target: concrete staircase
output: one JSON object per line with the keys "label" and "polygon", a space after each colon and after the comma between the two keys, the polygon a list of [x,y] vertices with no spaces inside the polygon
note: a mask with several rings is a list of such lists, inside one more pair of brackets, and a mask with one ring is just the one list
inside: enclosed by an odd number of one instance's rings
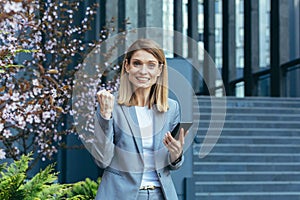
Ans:
{"label": "concrete staircase", "polygon": [[[211,97],[200,96],[194,99],[194,109],[199,111],[194,113],[194,118],[200,117],[199,126],[193,150],[193,186],[195,194],[195,199],[204,200],[223,200],[227,199],[234,200],[277,200],[287,199],[289,200],[300,199],[300,98],[284,98],[250,97],[244,98],[226,97],[226,114],[225,123],[217,143],[209,154],[203,158],[199,158],[199,152],[204,138],[207,132],[212,114]],[[224,99],[212,97],[214,100],[214,116],[221,115],[223,111],[221,105]]]}

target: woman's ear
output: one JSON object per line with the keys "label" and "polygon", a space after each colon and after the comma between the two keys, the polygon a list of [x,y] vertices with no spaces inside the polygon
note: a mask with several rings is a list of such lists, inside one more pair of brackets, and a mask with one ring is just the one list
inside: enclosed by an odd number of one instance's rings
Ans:
{"label": "woman's ear", "polygon": [[126,72],[128,73],[129,69],[128,59],[125,59],[123,64]]}
{"label": "woman's ear", "polygon": [[157,76],[158,78],[161,74],[163,69],[164,64],[160,64],[159,67],[159,72]]}

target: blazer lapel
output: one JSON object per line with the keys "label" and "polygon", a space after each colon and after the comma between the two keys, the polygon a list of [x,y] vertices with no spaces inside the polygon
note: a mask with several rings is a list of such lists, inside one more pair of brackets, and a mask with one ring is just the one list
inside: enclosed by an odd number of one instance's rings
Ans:
{"label": "blazer lapel", "polygon": [[125,106],[121,106],[122,109],[125,117],[127,121],[127,122],[132,134],[138,150],[138,152],[141,156],[143,160],[143,151],[142,140],[139,125],[136,113],[134,106],[129,106],[131,107]]}
{"label": "blazer lapel", "polygon": [[162,133],[164,127],[166,122],[166,116],[164,112],[159,112],[156,108],[156,106],[154,106],[153,109],[154,114],[153,121],[154,141],[154,150],[158,150],[163,143],[163,138],[165,134],[166,133]]}

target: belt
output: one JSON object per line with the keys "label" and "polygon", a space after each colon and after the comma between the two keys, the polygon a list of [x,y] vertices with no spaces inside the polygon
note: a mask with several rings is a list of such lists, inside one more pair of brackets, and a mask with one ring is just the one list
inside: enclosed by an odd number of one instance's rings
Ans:
{"label": "belt", "polygon": [[161,187],[153,186],[154,185],[151,185],[147,186],[142,186],[138,189],[143,190],[154,190],[158,188],[159,188]]}

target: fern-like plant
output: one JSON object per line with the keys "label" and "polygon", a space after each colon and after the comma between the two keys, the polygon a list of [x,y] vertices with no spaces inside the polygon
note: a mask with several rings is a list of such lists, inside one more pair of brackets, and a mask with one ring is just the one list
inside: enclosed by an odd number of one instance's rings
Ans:
{"label": "fern-like plant", "polygon": [[3,200],[92,200],[95,198],[100,179],[96,182],[88,178],[84,181],[82,181],[72,184],[61,184],[57,183],[57,174],[54,170],[54,164],[48,166],[43,170],[36,174],[33,178],[29,179],[26,175],[27,170],[29,166],[29,161],[32,160],[31,154],[27,155],[22,155],[20,160],[14,162],[9,165],[5,163],[0,165],[0,199]]}
{"label": "fern-like plant", "polygon": [[97,190],[101,180],[100,177],[96,182],[88,178],[86,178],[85,181],[81,181],[73,184],[72,188],[68,193],[68,199],[73,200],[94,200],[97,192]]}
{"label": "fern-like plant", "polygon": [[27,180],[26,172],[28,168],[28,164],[31,159],[32,161],[31,155],[23,155],[19,161],[15,161],[8,166],[4,164],[0,174],[0,200],[28,200],[51,199],[62,199],[71,187],[67,185],[60,184],[54,183],[57,179],[57,173],[53,173],[54,165],[50,165],[43,170],[38,173],[31,179]]}
{"label": "fern-like plant", "polygon": [[23,156],[22,155],[21,160],[13,162],[10,166],[7,167],[7,163],[3,164],[3,168],[1,169],[0,186],[0,199],[6,200],[15,199],[21,199],[26,195],[22,192],[24,191],[19,190],[20,186],[24,183],[26,176],[26,172],[30,158],[27,156]]}

